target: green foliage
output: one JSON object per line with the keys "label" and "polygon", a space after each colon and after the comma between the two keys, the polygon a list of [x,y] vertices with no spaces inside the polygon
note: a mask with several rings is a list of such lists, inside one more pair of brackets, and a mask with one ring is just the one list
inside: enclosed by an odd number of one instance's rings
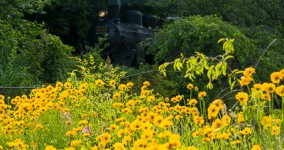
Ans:
{"label": "green foliage", "polygon": [[43,7],[49,3],[49,0],[35,1],[31,1],[1,1],[1,11],[3,12],[0,16],[0,67],[1,71],[0,78],[0,86],[24,86],[37,85],[45,83],[51,83],[60,80],[64,80],[67,74],[72,66],[72,62],[70,58],[73,48],[63,44],[59,38],[46,32],[43,24],[41,24],[23,19],[24,14],[43,13]]}
{"label": "green foliage", "polygon": [[[169,64],[173,64],[174,71],[175,70],[181,71],[184,66],[186,67],[184,78],[188,78],[193,82],[196,80],[197,76],[204,75],[202,74],[207,73],[207,78],[208,76],[209,81],[206,86],[208,90],[213,88],[213,86],[212,82],[220,78],[220,76],[229,76],[229,83],[231,87],[232,90],[236,81],[232,82],[232,78],[236,80],[232,75],[236,75],[234,74],[227,73],[228,67],[228,60],[232,58],[233,58],[234,47],[233,45],[234,39],[230,39],[230,40],[223,38],[217,41],[217,43],[223,43],[223,50],[225,51],[223,55],[221,55],[214,57],[210,57],[206,56],[203,54],[198,52],[193,56],[186,58],[181,53],[181,58],[177,58],[174,62],[169,63],[167,62],[159,67],[159,71],[165,75],[166,75],[166,68]],[[233,70],[232,72],[237,72]]]}
{"label": "green foliage", "polygon": [[220,48],[215,42],[224,37],[228,37],[236,39],[235,51],[236,61],[238,61],[238,65],[243,67],[249,64],[253,64],[255,58],[251,57],[255,51],[252,45],[249,40],[238,28],[231,25],[225,22],[218,18],[211,16],[207,16],[203,17],[199,16],[192,16],[187,18],[178,20],[170,24],[166,25],[156,33],[154,38],[149,39],[149,42],[152,41],[149,47],[149,53],[155,54],[155,60],[160,62],[167,61],[171,61],[182,53],[186,56],[190,56],[196,52],[201,52],[209,56],[215,56],[221,53],[222,50]]}

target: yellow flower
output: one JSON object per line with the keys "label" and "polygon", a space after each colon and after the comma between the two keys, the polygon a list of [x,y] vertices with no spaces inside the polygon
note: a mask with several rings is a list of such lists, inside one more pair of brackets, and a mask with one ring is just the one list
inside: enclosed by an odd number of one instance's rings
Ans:
{"label": "yellow flower", "polygon": [[114,87],[116,83],[116,80],[110,80],[109,83],[110,86]]}
{"label": "yellow flower", "polygon": [[201,91],[200,93],[199,91],[198,98],[202,98],[206,96],[208,94],[204,91]]}
{"label": "yellow flower", "polygon": [[194,86],[192,85],[194,84],[189,84],[191,83],[187,84],[187,89],[192,90]]}
{"label": "yellow flower", "polygon": [[57,82],[56,84],[56,88],[61,88],[63,85],[63,83],[61,82]]}
{"label": "yellow flower", "polygon": [[154,122],[156,126],[160,126],[160,125],[163,121],[164,120],[162,116],[161,115],[157,115],[156,117],[155,115]]}
{"label": "yellow flower", "polygon": [[274,83],[280,83],[280,80],[284,79],[283,78],[283,76],[281,72],[273,72],[270,76],[270,78],[273,84]]}
{"label": "yellow flower", "polygon": [[235,96],[235,97],[240,103],[242,105],[246,104],[248,100],[248,94],[244,92],[238,92]]}
{"label": "yellow flower", "polygon": [[228,115],[224,115],[221,120],[222,121],[224,126],[226,126],[230,124],[231,122],[231,117]]}
{"label": "yellow flower", "polygon": [[117,143],[113,144],[113,146],[114,150],[126,150],[126,148],[125,148],[123,143]]}
{"label": "yellow flower", "polygon": [[269,101],[271,101],[271,95],[268,93],[264,93],[261,98],[264,100]]}
{"label": "yellow flower", "polygon": [[112,125],[108,128],[112,131],[114,131],[118,129],[118,126],[116,125]]}
{"label": "yellow flower", "polygon": [[65,82],[64,85],[65,88],[71,88],[72,86],[73,85],[69,82]]}
{"label": "yellow flower", "polygon": [[261,146],[259,145],[252,145],[254,146],[250,149],[253,150],[261,150]]}
{"label": "yellow flower", "polygon": [[252,76],[253,73],[255,73],[255,69],[251,67],[247,68],[244,70],[243,75],[246,75],[244,76],[248,77]]}
{"label": "yellow flower", "polygon": [[246,127],[244,130],[243,130],[239,132],[243,135],[246,135],[251,134],[252,131],[251,128]]}
{"label": "yellow flower", "polygon": [[5,98],[5,96],[4,95],[0,95],[0,100],[4,100]]}
{"label": "yellow flower", "polygon": [[190,99],[188,103],[188,105],[195,105],[199,102],[195,99]]}
{"label": "yellow flower", "polygon": [[215,118],[218,114],[220,110],[219,108],[214,105],[210,105],[208,108],[208,119],[210,119]]}
{"label": "yellow flower", "polygon": [[204,124],[204,121],[203,117],[195,116],[194,117],[194,121],[195,125],[200,126]]}
{"label": "yellow flower", "polygon": [[284,96],[284,85],[280,85],[282,86],[278,86],[276,89],[276,94],[282,97]]}
{"label": "yellow flower", "polygon": [[56,150],[56,148],[52,146],[46,146],[45,150]]}
{"label": "yellow flower", "polygon": [[132,138],[130,137],[132,136],[127,135],[129,136],[124,136],[123,140],[122,138],[122,143],[126,144],[130,142]]}
{"label": "yellow flower", "polygon": [[146,81],[144,81],[143,84],[143,86],[147,86],[146,87],[150,86],[150,82]]}
{"label": "yellow flower", "polygon": [[79,90],[83,90],[83,92],[86,88],[87,90],[88,84],[89,83],[83,83],[85,84],[81,84],[79,87]]}
{"label": "yellow flower", "polygon": [[243,112],[240,112],[237,114],[238,118],[238,122],[239,124],[244,122],[245,120],[244,119]]}
{"label": "yellow flower", "polygon": [[176,99],[178,102],[182,100],[183,97],[181,95],[177,95],[176,98]]}
{"label": "yellow flower", "polygon": [[113,95],[113,99],[118,99],[120,97],[120,93],[114,93]]}
{"label": "yellow flower", "polygon": [[264,116],[261,122],[261,124],[265,127],[263,128],[267,128],[271,127],[272,121],[272,117],[270,116]]}
{"label": "yellow flower", "polygon": [[145,149],[147,147],[148,143],[145,139],[139,139],[135,141],[134,144],[134,149],[138,149],[136,150],[141,149]]}
{"label": "yellow flower", "polygon": [[279,135],[280,133],[280,127],[276,126],[273,126],[271,130],[271,134],[274,135]]}
{"label": "yellow flower", "polygon": [[134,86],[133,82],[129,82],[126,84],[127,88],[132,88]]}
{"label": "yellow flower", "polygon": [[126,90],[127,88],[128,87],[124,84],[120,84],[118,87],[119,90],[122,91]]}
{"label": "yellow flower", "polygon": [[107,133],[109,132],[104,132],[101,136],[102,143],[105,145],[111,141],[111,136],[112,138],[111,134]]}
{"label": "yellow flower", "polygon": [[86,120],[80,120],[78,123],[79,126],[83,125],[82,126],[89,124],[88,123],[88,121]]}
{"label": "yellow flower", "polygon": [[155,99],[155,97],[151,95],[152,96],[148,96],[147,99],[149,102],[153,102]]}
{"label": "yellow flower", "polygon": [[215,129],[222,128],[223,127],[223,123],[218,117],[212,124],[212,128]]}
{"label": "yellow flower", "polygon": [[98,86],[104,86],[104,84],[105,84],[103,80],[99,79],[95,81],[95,84]]}
{"label": "yellow flower", "polygon": [[269,93],[273,93],[276,89],[276,88],[275,84],[271,83],[263,83],[264,89],[265,92]]}
{"label": "yellow flower", "polygon": [[221,99],[217,99],[215,100],[214,100],[211,104],[216,106],[218,109],[222,109],[224,107],[223,102]]}
{"label": "yellow flower", "polygon": [[70,143],[71,147],[75,147],[82,143],[82,140],[75,140],[71,141],[71,145]]}
{"label": "yellow flower", "polygon": [[126,131],[124,130],[120,130],[117,132],[117,136],[120,138],[124,137],[126,135]]}
{"label": "yellow flower", "polygon": [[241,86],[248,85],[251,83],[252,79],[251,77],[246,76],[242,76],[240,81],[239,81]]}
{"label": "yellow flower", "polygon": [[233,145],[240,144],[242,142],[239,140],[235,140],[230,143]]}

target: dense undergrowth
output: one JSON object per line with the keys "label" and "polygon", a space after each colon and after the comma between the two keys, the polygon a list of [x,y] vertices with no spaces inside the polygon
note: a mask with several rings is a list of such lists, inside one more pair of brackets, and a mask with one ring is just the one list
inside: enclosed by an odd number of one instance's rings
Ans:
{"label": "dense undergrowth", "polygon": [[[199,89],[194,82],[189,83],[184,88],[191,94],[170,96],[157,94],[149,82],[145,81],[140,85],[136,85],[132,82],[120,83],[120,78],[124,76],[125,72],[117,72],[118,68],[114,67],[108,63],[95,64],[94,59],[91,55],[88,60],[79,61],[78,69],[73,71],[66,83],[58,82],[54,85],[49,85],[43,88],[33,89],[29,95],[21,95],[10,99],[0,94],[0,124],[1,128],[0,141],[0,149],[44,149],[48,150],[59,149],[75,149],[182,149],[187,150],[202,149],[272,149],[276,150],[284,148],[283,128],[284,122],[284,109],[283,105],[284,89],[283,81],[284,69],[270,74],[271,83],[263,83],[254,80],[253,76],[257,73],[252,67],[246,69],[242,72],[242,76],[238,81],[243,89],[235,94],[234,99],[236,105],[232,108],[227,108],[222,99],[213,99],[207,96],[207,92]],[[140,92],[132,92],[135,86],[140,88]],[[204,106],[210,101],[209,108]]]}

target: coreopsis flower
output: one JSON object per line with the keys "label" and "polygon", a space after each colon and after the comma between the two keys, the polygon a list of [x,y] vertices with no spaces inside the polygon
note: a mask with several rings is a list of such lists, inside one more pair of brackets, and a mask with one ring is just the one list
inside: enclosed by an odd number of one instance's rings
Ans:
{"label": "coreopsis flower", "polygon": [[120,93],[114,93],[113,95],[113,99],[118,99],[120,97]]}
{"label": "coreopsis flower", "polygon": [[45,150],[56,150],[56,148],[52,146],[47,146],[46,145]]}
{"label": "coreopsis flower", "polygon": [[4,95],[0,95],[0,100],[3,100],[4,102],[5,96]]}
{"label": "coreopsis flower", "polygon": [[83,83],[85,84],[81,84],[79,87],[79,90],[83,90],[83,91],[87,89],[88,85],[88,83]]}
{"label": "coreopsis flower", "polygon": [[104,132],[101,136],[101,142],[105,145],[111,141],[111,137],[112,137],[110,133],[106,132]]}
{"label": "coreopsis flower", "polygon": [[204,120],[203,117],[196,116],[195,115],[193,119],[195,124],[195,125],[200,126],[204,124]]}
{"label": "coreopsis flower", "polygon": [[235,96],[235,97],[240,103],[242,105],[246,104],[248,100],[248,94],[245,92],[238,92]]}
{"label": "coreopsis flower", "polygon": [[148,121],[153,122],[154,122],[155,115],[156,117],[157,115],[157,114],[153,112],[149,112],[147,115],[147,117]]}
{"label": "coreopsis flower", "polygon": [[112,125],[110,125],[109,129],[112,131],[114,131],[118,129],[118,126],[114,124]]}
{"label": "coreopsis flower", "polygon": [[83,126],[88,124],[88,120],[80,120],[78,123],[79,126]]}
{"label": "coreopsis flower", "polygon": [[122,129],[118,131],[117,134],[118,137],[121,138],[123,137],[127,134],[125,130]]}
{"label": "coreopsis flower", "polygon": [[271,95],[268,93],[264,93],[261,98],[264,100],[269,101],[271,101]]}
{"label": "coreopsis flower", "polygon": [[150,86],[150,82],[148,81],[144,81],[143,84],[143,86],[147,86],[146,87]]}
{"label": "coreopsis flower", "polygon": [[249,85],[251,83],[252,79],[251,77],[247,76],[242,76],[240,81],[239,81],[241,86]]}
{"label": "coreopsis flower", "polygon": [[213,101],[210,105],[215,105],[218,109],[222,109],[224,107],[223,102],[221,99],[217,99]]}
{"label": "coreopsis flower", "polygon": [[231,122],[231,117],[228,115],[224,115],[221,120],[222,121],[224,126],[226,126],[230,124]]}
{"label": "coreopsis flower", "polygon": [[245,121],[244,118],[243,112],[239,112],[237,115],[238,119],[237,119],[239,124],[244,122]]}
{"label": "coreopsis flower", "polygon": [[131,114],[133,111],[129,108],[123,108],[121,111],[122,113]]}
{"label": "coreopsis flower", "polygon": [[114,87],[116,83],[116,80],[110,80],[109,83],[110,86]]}
{"label": "coreopsis flower", "polygon": [[82,143],[82,140],[75,140],[71,141],[71,142],[70,146],[75,147]]}
{"label": "coreopsis flower", "polygon": [[145,149],[146,148],[148,144],[147,140],[143,139],[139,139],[135,141],[134,144],[134,149]]}
{"label": "coreopsis flower", "polygon": [[199,102],[195,99],[190,99],[188,103],[188,105],[189,105],[193,106],[197,104]]}
{"label": "coreopsis flower", "polygon": [[261,150],[261,146],[259,145],[252,145],[254,146],[250,149],[253,150]]}
{"label": "coreopsis flower", "polygon": [[172,150],[172,148],[175,149],[181,146],[180,140],[169,140],[169,144],[171,148]]}
{"label": "coreopsis flower", "polygon": [[56,84],[56,88],[61,88],[63,85],[63,83],[61,82],[57,82]]}
{"label": "coreopsis flower", "polygon": [[264,116],[261,122],[261,124],[265,127],[263,128],[267,128],[271,127],[272,123],[272,117],[270,116]]}
{"label": "coreopsis flower", "polygon": [[164,120],[162,116],[161,115],[157,115],[157,117],[156,115],[154,119],[154,123],[156,126],[160,126],[160,125],[163,121]]}
{"label": "coreopsis flower", "polygon": [[113,144],[113,146],[114,150],[126,150],[126,148],[125,148],[123,143],[117,143]]}
{"label": "coreopsis flower", "polygon": [[282,97],[284,96],[284,85],[280,85],[282,86],[278,86],[276,89],[276,94]]}
{"label": "coreopsis flower", "polygon": [[114,103],[113,106],[115,108],[123,107],[125,105],[122,103]]}
{"label": "coreopsis flower", "polygon": [[240,144],[242,142],[239,140],[235,140],[231,142],[231,146],[232,145]]}
{"label": "coreopsis flower", "polygon": [[126,144],[130,142],[132,139],[130,135],[126,136],[124,136],[122,140],[122,143]]}
{"label": "coreopsis flower", "polygon": [[276,88],[275,84],[271,83],[264,83],[262,84],[264,88],[264,91],[268,93],[272,93],[275,92]]}
{"label": "coreopsis flower", "polygon": [[189,83],[188,85],[187,83],[187,89],[192,90],[194,88],[193,84]]}
{"label": "coreopsis flower", "polygon": [[218,113],[219,113],[220,109],[214,105],[210,105],[208,108],[208,119],[211,119],[217,117]]}
{"label": "coreopsis flower", "polygon": [[124,84],[120,84],[118,87],[119,90],[122,91],[126,90],[127,88],[128,87]]}
{"label": "coreopsis flower", "polygon": [[198,98],[202,98],[208,95],[207,94],[205,91],[201,91],[200,93],[199,91]]}
{"label": "coreopsis flower", "polygon": [[134,84],[133,82],[129,82],[126,84],[127,88],[131,88],[135,85]]}
{"label": "coreopsis flower", "polygon": [[280,133],[280,127],[278,126],[272,126],[271,133],[273,135],[279,135]]}
{"label": "coreopsis flower", "polygon": [[182,95],[178,95],[177,94],[176,99],[178,102],[182,100],[183,96]]}
{"label": "coreopsis flower", "polygon": [[254,72],[255,74],[255,69],[251,67],[248,67],[250,68],[246,68],[243,72],[243,75],[247,77],[253,76],[252,75]]}
{"label": "coreopsis flower", "polygon": [[63,86],[65,87],[63,88],[72,88],[72,84],[69,82],[65,82]]}
{"label": "coreopsis flower", "polygon": [[270,76],[270,78],[273,84],[274,83],[277,84],[275,83],[280,83],[280,82],[283,78],[283,76],[281,72],[273,72]]}
{"label": "coreopsis flower", "polygon": [[95,84],[98,86],[104,86],[104,84],[105,84],[103,80],[99,79],[95,81]]}
{"label": "coreopsis flower", "polygon": [[218,129],[223,127],[223,122],[218,118],[215,120],[214,121],[212,124],[212,128],[214,129]]}
{"label": "coreopsis flower", "polygon": [[149,102],[153,102],[155,99],[155,97],[151,95],[152,96],[148,96],[147,99]]}
{"label": "coreopsis flower", "polygon": [[240,134],[245,135],[251,134],[252,133],[252,129],[248,127],[247,127],[241,131],[240,130]]}
{"label": "coreopsis flower", "polygon": [[188,146],[190,147],[186,147],[186,150],[197,150],[199,149],[193,146]]}

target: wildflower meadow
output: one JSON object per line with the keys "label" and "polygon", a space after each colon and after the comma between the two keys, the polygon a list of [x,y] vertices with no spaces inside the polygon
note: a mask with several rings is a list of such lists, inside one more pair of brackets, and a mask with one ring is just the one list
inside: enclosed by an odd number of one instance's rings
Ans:
{"label": "wildflower meadow", "polygon": [[[243,88],[231,97],[235,106],[229,109],[221,98],[214,99],[208,96],[206,90],[201,90],[195,83],[190,80],[185,88],[191,94],[170,97],[156,93],[150,82],[144,80],[142,85],[136,85],[132,82],[122,83],[120,79],[124,74],[108,63],[103,63],[98,65],[94,63],[94,59],[91,54],[89,60],[79,60],[81,64],[77,69],[70,73],[67,81],[57,83],[32,90],[30,94],[13,97],[0,96],[0,148],[9,150],[18,149],[45,150],[88,150],[107,149],[122,150],[127,149],[168,150],[172,149],[179,150],[255,150],[284,150],[284,134],[283,130],[284,122],[284,87],[283,83],[284,69],[266,75],[270,76],[271,82],[256,81],[253,76],[257,74],[257,70],[250,66],[242,71],[236,81]],[[142,89],[137,93],[132,90],[135,85]],[[206,102],[210,102],[209,107],[205,106]],[[213,81],[210,86],[214,85]]]}

